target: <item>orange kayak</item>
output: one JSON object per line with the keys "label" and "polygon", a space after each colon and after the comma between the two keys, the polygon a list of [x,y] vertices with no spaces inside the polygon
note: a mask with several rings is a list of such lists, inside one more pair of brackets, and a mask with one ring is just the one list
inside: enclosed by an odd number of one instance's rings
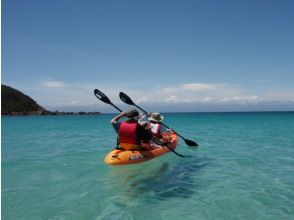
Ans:
{"label": "orange kayak", "polygon": [[167,133],[163,134],[164,138],[169,139],[168,147],[164,146],[153,148],[154,147],[150,146],[147,148],[152,150],[133,150],[135,151],[127,150],[123,150],[115,149],[108,153],[105,158],[104,162],[109,165],[122,165],[139,163],[144,162],[163,155],[171,151],[169,148],[174,149],[175,149],[178,143],[178,136],[174,133]]}

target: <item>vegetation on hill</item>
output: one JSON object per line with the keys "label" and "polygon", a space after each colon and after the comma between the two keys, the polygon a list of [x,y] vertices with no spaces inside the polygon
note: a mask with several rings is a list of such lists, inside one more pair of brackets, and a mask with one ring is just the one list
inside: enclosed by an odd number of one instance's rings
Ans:
{"label": "vegetation on hill", "polygon": [[6,85],[1,85],[1,114],[4,115],[10,115],[14,116],[21,115],[95,115],[102,114],[99,112],[76,112],[78,113],[70,112],[48,111],[41,106],[37,104],[37,102],[33,100],[33,99],[19,91],[13,88]]}
{"label": "vegetation on hill", "polygon": [[33,99],[19,91],[11,87],[5,85],[1,85],[1,108],[2,114],[10,114],[14,112],[17,113],[26,113],[37,112],[41,113],[46,111],[44,108],[37,104],[37,102],[33,100]]}

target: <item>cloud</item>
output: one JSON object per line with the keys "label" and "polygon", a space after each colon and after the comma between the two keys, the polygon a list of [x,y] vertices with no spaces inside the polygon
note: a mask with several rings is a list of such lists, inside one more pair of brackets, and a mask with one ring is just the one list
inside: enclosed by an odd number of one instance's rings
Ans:
{"label": "cloud", "polygon": [[260,79],[262,80],[257,80],[257,82],[263,83],[267,82],[271,82],[273,80],[267,79]]}
{"label": "cloud", "polygon": [[[120,101],[118,94],[123,91],[132,98],[135,103],[142,107],[150,110],[171,111],[189,110],[196,111],[200,109],[215,110],[225,107],[230,110],[230,106],[240,106],[240,109],[250,106],[263,106],[268,105],[283,106],[279,104],[289,103],[292,107],[294,103],[294,93],[293,89],[289,89],[268,88],[254,89],[250,86],[225,83],[210,83],[193,82],[185,84],[153,85],[144,86],[119,84],[113,85],[106,85],[97,83],[81,84],[72,84],[54,80],[46,81],[33,87],[32,86],[25,90],[42,105],[50,110],[57,110],[80,111],[95,110],[103,112],[115,112],[114,108],[98,100],[93,94],[93,89],[98,88],[116,105],[123,109],[131,108]],[[63,88],[61,89],[51,89],[53,88]]]}
{"label": "cloud", "polygon": [[235,97],[224,98],[220,100],[220,103],[229,103],[246,104],[251,104],[259,102],[263,100],[263,99],[257,96],[233,96]]}
{"label": "cloud", "polygon": [[152,100],[150,100],[150,97],[146,97],[144,96],[142,97],[141,97],[137,99],[136,98],[136,103],[140,104],[141,103],[145,103],[152,102]]}
{"label": "cloud", "polygon": [[[289,91],[289,90],[281,92],[276,89],[273,91],[269,92],[269,89],[253,89],[244,85],[240,85],[225,83],[216,83],[212,84],[204,83],[194,83],[182,84],[158,88],[151,89],[148,94],[149,105],[153,99],[153,103],[164,104],[162,103],[171,104],[175,104],[179,105],[183,104],[187,104],[194,105],[192,104],[227,105],[255,105],[262,104],[270,102],[281,102],[294,103],[294,94],[293,90]],[[138,94],[139,96],[140,92],[135,92],[134,95]],[[145,102],[142,100],[142,105]]]}
{"label": "cloud", "polygon": [[200,101],[203,103],[210,103],[215,102],[214,98],[212,97],[205,97]]}
{"label": "cloud", "polygon": [[47,82],[43,82],[42,85],[42,86],[52,88],[62,88],[66,87],[66,84],[64,82],[60,81],[45,81]]}
{"label": "cloud", "polygon": [[178,96],[172,95],[168,97],[164,100],[164,102],[169,103],[179,103],[180,101],[181,100],[177,97]]}
{"label": "cloud", "polygon": [[215,84],[199,83],[190,83],[188,84],[182,84],[180,87],[183,89],[193,91],[204,91],[215,90],[225,85],[226,84]]}

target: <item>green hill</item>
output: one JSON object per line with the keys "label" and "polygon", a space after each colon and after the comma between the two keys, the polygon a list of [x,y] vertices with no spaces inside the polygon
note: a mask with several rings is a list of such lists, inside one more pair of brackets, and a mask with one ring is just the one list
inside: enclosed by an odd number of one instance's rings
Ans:
{"label": "green hill", "polygon": [[19,91],[11,87],[5,85],[1,85],[1,110],[2,114],[33,114],[31,113],[40,114],[47,111],[46,110],[35,102],[33,99]]}

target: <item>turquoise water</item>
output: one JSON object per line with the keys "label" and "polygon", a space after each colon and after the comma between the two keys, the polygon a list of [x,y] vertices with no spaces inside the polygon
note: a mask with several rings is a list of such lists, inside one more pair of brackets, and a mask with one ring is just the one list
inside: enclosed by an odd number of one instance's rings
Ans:
{"label": "turquoise water", "polygon": [[113,115],[87,116],[52,116],[30,117],[2,117],[2,219],[116,219],[152,219],[157,220],[198,219],[294,219],[294,113],[204,113],[202,114],[165,114],[165,122],[185,137],[198,142],[200,146],[197,150],[189,149],[182,140],[177,148],[178,152],[192,157],[180,158],[171,153],[142,164],[117,167],[111,167],[104,164],[103,158],[115,145],[115,134],[109,122]]}

